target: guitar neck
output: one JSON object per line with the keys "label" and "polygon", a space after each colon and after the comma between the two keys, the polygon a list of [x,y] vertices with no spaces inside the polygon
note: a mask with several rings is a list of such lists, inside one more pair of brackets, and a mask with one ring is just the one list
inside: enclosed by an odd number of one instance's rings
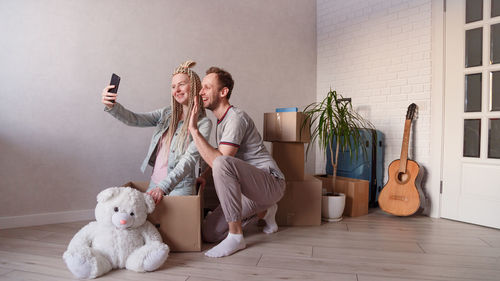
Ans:
{"label": "guitar neck", "polygon": [[406,173],[407,164],[408,156],[409,139],[410,133],[411,124],[412,120],[410,119],[406,119],[405,122],[404,132],[402,146],[401,150],[400,163],[399,172],[404,173]]}

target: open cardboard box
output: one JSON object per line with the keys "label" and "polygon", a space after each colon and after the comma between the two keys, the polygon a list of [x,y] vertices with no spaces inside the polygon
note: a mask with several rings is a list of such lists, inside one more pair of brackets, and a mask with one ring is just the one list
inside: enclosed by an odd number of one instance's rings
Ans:
{"label": "open cardboard box", "polygon": [[[190,251],[201,251],[202,242],[201,237],[201,226],[203,205],[203,188],[199,188],[197,195],[189,196],[165,196],[152,213],[148,215],[148,220],[157,227],[165,243],[169,246],[170,250],[175,252]],[[147,190],[149,182],[128,182],[122,186],[135,188],[143,192]]]}
{"label": "open cardboard box", "polygon": [[343,215],[353,217],[360,216],[368,214],[369,192],[369,181],[365,180],[337,176],[336,179],[335,186],[333,180],[333,176],[329,175],[315,175],[316,178],[322,181],[322,188],[329,192],[333,190],[338,193],[344,193],[346,197],[345,207]]}

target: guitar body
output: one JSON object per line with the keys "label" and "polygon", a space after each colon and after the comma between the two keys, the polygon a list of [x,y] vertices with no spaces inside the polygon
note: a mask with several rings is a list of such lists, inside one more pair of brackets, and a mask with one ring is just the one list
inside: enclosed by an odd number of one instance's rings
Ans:
{"label": "guitar body", "polygon": [[402,162],[398,159],[393,161],[388,168],[388,181],[381,192],[378,199],[379,205],[383,211],[398,216],[408,216],[413,214],[420,208],[420,196],[417,184],[417,178],[419,177],[420,169],[418,163],[412,160],[407,160],[406,169],[405,173],[398,171]]}

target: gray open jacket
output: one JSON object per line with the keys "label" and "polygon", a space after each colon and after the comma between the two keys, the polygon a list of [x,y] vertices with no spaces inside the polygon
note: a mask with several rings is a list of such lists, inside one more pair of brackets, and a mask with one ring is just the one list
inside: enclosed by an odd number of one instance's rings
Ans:
{"label": "gray open jacket", "polygon": [[[156,159],[158,143],[163,135],[168,129],[171,116],[171,108],[170,106],[147,113],[135,113],[125,108],[117,102],[111,109],[105,107],[105,111],[109,113],[114,117],[129,126],[146,127],[156,126],[147,155],[141,166],[141,171],[144,172],[148,164],[153,167]],[[185,152],[181,154],[175,150],[174,145],[171,145],[168,157],[168,174],[166,178],[157,184],[167,195],[174,189],[192,188],[196,182],[195,166],[200,157],[200,155],[190,135],[190,142]],[[211,119],[204,117],[198,121],[198,128],[200,133],[208,140],[212,126]],[[174,144],[182,126],[183,121],[180,121],[174,135],[171,143]]]}

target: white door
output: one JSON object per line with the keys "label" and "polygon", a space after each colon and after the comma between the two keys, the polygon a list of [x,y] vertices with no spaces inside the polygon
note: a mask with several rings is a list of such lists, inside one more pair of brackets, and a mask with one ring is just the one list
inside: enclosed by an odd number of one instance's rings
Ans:
{"label": "white door", "polygon": [[443,181],[441,217],[497,228],[500,228],[500,0],[447,0],[446,4],[445,23],[445,97]]}

